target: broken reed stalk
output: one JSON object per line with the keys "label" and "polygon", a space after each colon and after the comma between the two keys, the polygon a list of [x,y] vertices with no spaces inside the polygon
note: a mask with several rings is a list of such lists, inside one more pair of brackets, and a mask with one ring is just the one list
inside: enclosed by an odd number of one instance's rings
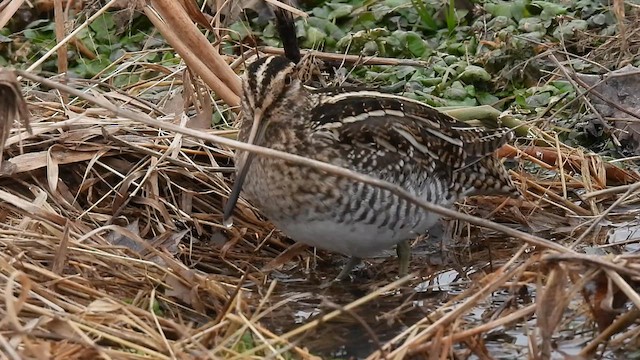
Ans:
{"label": "broken reed stalk", "polygon": [[145,6],[144,11],[148,18],[156,26],[171,45],[181,55],[192,71],[199,75],[226,103],[233,107],[237,107],[240,103],[239,95],[241,91],[239,78],[217,52],[213,51],[213,47],[200,31],[196,28],[180,3],[168,0],[153,0],[150,6]]}

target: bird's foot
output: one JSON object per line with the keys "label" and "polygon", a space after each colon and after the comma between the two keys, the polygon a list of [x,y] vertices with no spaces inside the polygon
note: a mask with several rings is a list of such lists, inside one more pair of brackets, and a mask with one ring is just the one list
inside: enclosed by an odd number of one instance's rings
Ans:
{"label": "bird's foot", "polygon": [[343,267],[341,271],[335,279],[322,283],[320,286],[321,290],[329,287],[335,283],[343,281],[347,279],[350,275],[354,267],[358,265],[361,261],[361,259],[357,257],[351,257],[348,261]]}
{"label": "bird's foot", "polygon": [[397,254],[399,263],[399,277],[403,277],[407,275],[409,271],[411,252],[409,241],[403,241],[398,243],[396,249]]}
{"label": "bird's foot", "polygon": [[335,281],[342,281],[348,278],[352,271],[354,267],[361,263],[361,258],[355,257],[353,255],[343,267],[341,271],[338,275],[334,280]]}

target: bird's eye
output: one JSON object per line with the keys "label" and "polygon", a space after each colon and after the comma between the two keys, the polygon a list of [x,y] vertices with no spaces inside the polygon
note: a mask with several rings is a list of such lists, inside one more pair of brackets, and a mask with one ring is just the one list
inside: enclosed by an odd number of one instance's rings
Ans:
{"label": "bird's eye", "polygon": [[291,75],[287,75],[284,80],[285,85],[290,85],[293,80],[293,79]]}

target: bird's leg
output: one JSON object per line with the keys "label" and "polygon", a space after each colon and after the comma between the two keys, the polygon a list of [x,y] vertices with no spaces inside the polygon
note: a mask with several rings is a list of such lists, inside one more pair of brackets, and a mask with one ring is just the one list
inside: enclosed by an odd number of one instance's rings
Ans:
{"label": "bird's leg", "polygon": [[352,256],[344,266],[339,274],[335,279],[334,281],[341,281],[347,278],[350,274],[354,267],[360,263],[362,259],[357,257],[353,256]]}
{"label": "bird's leg", "polygon": [[410,263],[411,251],[410,245],[408,239],[397,244],[396,250],[399,262],[399,276],[402,277],[408,274],[409,268]]}

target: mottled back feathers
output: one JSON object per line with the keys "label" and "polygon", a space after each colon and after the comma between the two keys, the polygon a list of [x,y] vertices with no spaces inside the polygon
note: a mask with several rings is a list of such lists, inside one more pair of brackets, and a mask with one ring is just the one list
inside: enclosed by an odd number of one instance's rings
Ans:
{"label": "mottled back feathers", "polygon": [[[420,102],[399,96],[371,91],[345,92],[327,95],[326,90],[318,94],[318,105],[312,110],[310,120],[314,135],[326,137],[326,133],[331,133],[336,145],[341,144],[355,152],[361,151],[366,146],[373,152],[379,152],[375,166],[382,167],[396,165],[401,158],[409,158],[424,167],[425,171],[437,172],[439,176],[451,181],[460,180],[460,176],[455,176],[454,172],[467,168],[470,173],[476,166],[472,166],[486,156],[492,156],[495,151],[514,137],[508,129],[490,130],[476,127],[472,127]],[[500,163],[495,175],[506,181],[505,177],[501,175],[504,171]],[[473,183],[470,175],[463,179]]]}
{"label": "mottled back feathers", "polygon": [[[471,126],[416,100],[391,94],[368,90],[322,89],[318,91],[310,91],[304,88],[296,76],[296,65],[284,57],[271,56],[258,59],[249,66],[245,74],[243,104],[246,120],[250,121],[254,114],[259,113],[268,121],[264,146],[274,141],[278,148],[297,153],[308,150],[307,156],[325,161],[332,156],[340,158],[334,162],[361,172],[384,174],[395,171],[399,177],[406,175],[399,172],[425,172],[440,182],[449,183],[448,191],[463,194],[473,193],[472,188],[482,193],[502,192],[517,193],[502,165],[495,157],[495,151],[513,138],[512,132],[504,128],[492,130]],[[243,126],[240,137],[247,136],[249,126]],[[290,139],[297,143],[283,144],[283,139]]]}

